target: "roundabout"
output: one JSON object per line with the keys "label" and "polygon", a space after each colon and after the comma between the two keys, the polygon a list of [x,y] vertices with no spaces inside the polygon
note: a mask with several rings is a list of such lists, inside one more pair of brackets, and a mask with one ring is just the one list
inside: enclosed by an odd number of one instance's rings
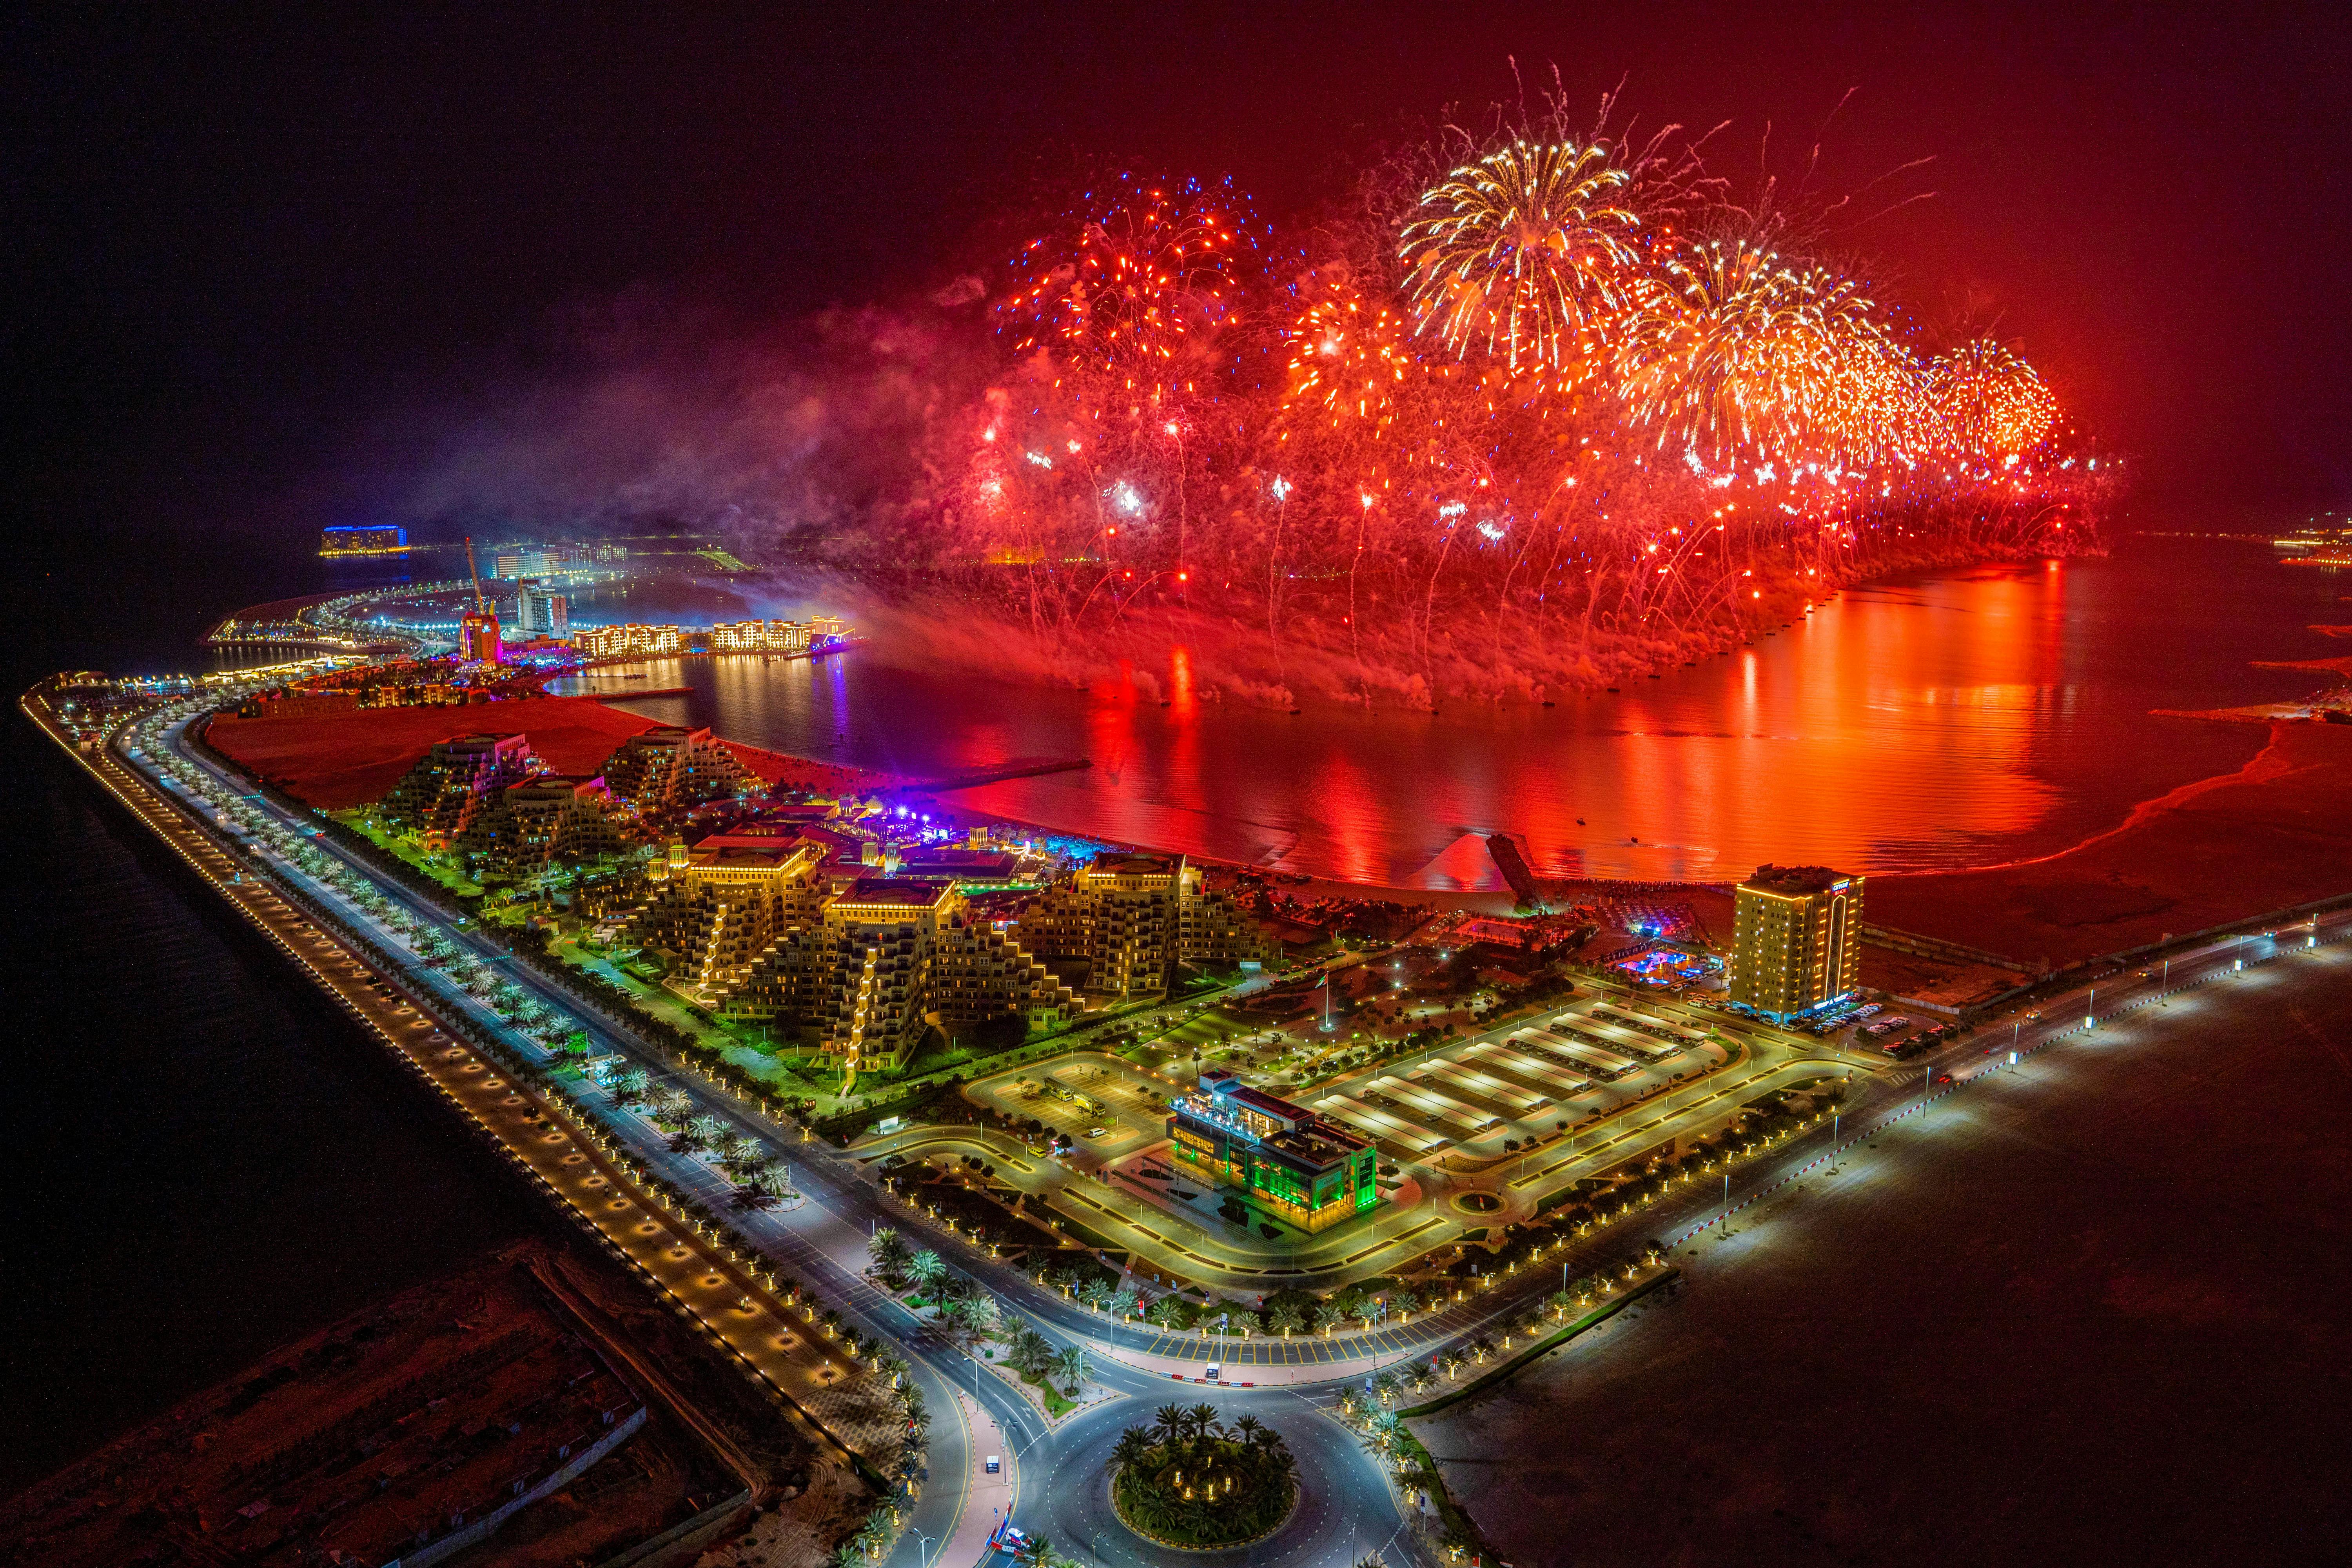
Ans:
{"label": "roundabout", "polygon": [[[1184,1564],[1191,1568],[1348,1568],[1393,1540],[1404,1522],[1390,1484],[1353,1436],[1315,1401],[1289,1391],[1182,1388],[1138,1378],[1128,1394],[1074,1416],[1048,1436],[1024,1464],[1018,1518],[1024,1531],[1091,1568],[1134,1568],[1145,1564]],[[1213,1543],[1184,1545],[1140,1518],[1129,1520],[1114,1493],[1122,1466],[1118,1447],[1129,1427],[1150,1436],[1171,1405],[1150,1403],[1163,1397],[1189,1415],[1209,1394],[1213,1426],[1233,1433],[1246,1420],[1276,1440],[1290,1461],[1288,1496],[1258,1518],[1252,1533]],[[1155,1470],[1168,1475],[1181,1502],[1183,1483],[1172,1478],[1179,1466],[1172,1458]],[[1240,1503],[1246,1494],[1238,1475],[1225,1497]],[[1204,1501],[1196,1475],[1194,1504]]]}
{"label": "roundabout", "polygon": [[1151,1426],[1125,1427],[1114,1447],[1111,1489],[1114,1510],[1131,1531],[1160,1546],[1195,1552],[1253,1545],[1275,1534],[1292,1514],[1297,1500],[1297,1466],[1281,1436],[1247,1414],[1229,1426],[1218,1420],[1214,1405],[1160,1406]]}

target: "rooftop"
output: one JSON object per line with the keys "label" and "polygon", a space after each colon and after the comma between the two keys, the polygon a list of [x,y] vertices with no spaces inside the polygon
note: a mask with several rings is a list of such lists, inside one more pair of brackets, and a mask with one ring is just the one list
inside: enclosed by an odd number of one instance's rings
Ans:
{"label": "rooftop", "polygon": [[1175,871],[1178,862],[1172,858],[1146,855],[1103,855],[1097,858],[1087,868],[1092,874],[1130,876],[1170,875]]}
{"label": "rooftop", "polygon": [[1840,882],[1858,882],[1862,879],[1826,867],[1778,867],[1768,863],[1759,868],[1753,876],[1741,884],[1743,888],[1784,897],[1800,897],[1825,892]]}
{"label": "rooftop", "polygon": [[906,878],[862,877],[845,892],[834,907],[856,906],[884,906],[914,909],[935,908],[952,894],[945,882]]}

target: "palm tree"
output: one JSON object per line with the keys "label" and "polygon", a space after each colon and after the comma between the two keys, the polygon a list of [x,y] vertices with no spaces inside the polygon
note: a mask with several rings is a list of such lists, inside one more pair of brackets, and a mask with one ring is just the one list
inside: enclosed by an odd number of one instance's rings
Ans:
{"label": "palm tree", "polygon": [[1185,1416],[1184,1408],[1173,1404],[1160,1406],[1154,1413],[1153,1436],[1162,1443],[1179,1441],[1183,1435]]}
{"label": "palm tree", "polygon": [[1065,1393],[1074,1398],[1092,1371],[1086,1351],[1081,1345],[1072,1343],[1060,1350],[1055,1360],[1055,1371],[1065,1382]]}
{"label": "palm tree", "polygon": [[1381,1316],[1381,1303],[1373,1298],[1360,1298],[1352,1309],[1352,1313],[1366,1330],[1370,1330]]}
{"label": "palm tree", "polygon": [[869,1241],[869,1256],[877,1269],[887,1277],[900,1277],[910,1257],[910,1248],[894,1227],[881,1227],[875,1232]]}
{"label": "palm tree", "polygon": [[1314,1326],[1319,1331],[1328,1331],[1342,1321],[1344,1315],[1338,1307],[1328,1302],[1317,1304],[1313,1313]]}
{"label": "palm tree", "polygon": [[1296,1305],[1286,1302],[1273,1308],[1268,1316],[1269,1328],[1286,1336],[1305,1329],[1305,1320]]}
{"label": "palm tree", "polygon": [[1100,1310],[1115,1292],[1111,1282],[1100,1276],[1096,1276],[1088,1280],[1077,1294],[1087,1306]]}
{"label": "palm tree", "polygon": [[1418,1393],[1425,1391],[1433,1385],[1436,1374],[1427,1362],[1416,1362],[1406,1368],[1402,1374],[1403,1381],[1412,1391]]}
{"label": "palm tree", "polygon": [[1255,1416],[1245,1414],[1237,1418],[1234,1426],[1234,1431],[1237,1437],[1245,1444],[1254,1444],[1259,1432],[1265,1430],[1262,1425]]}
{"label": "palm tree", "polygon": [[954,1313],[958,1325],[976,1338],[992,1338],[1001,1321],[1000,1308],[995,1297],[984,1291],[976,1291],[955,1303]]}
{"label": "palm tree", "polygon": [[1188,1412],[1193,1434],[1196,1438],[1206,1436],[1216,1421],[1217,1411],[1215,1406],[1208,1404],[1201,1404],[1193,1406]]}
{"label": "palm tree", "polygon": [[1122,1468],[1139,1462],[1152,1446],[1150,1436],[1142,1428],[1130,1426],[1125,1429],[1115,1444],[1112,1455],[1115,1463]]}
{"label": "palm tree", "polygon": [[1022,1372],[1039,1376],[1050,1366],[1055,1352],[1045,1337],[1024,1322],[1017,1326],[1013,1337],[1009,1356],[1013,1365]]}
{"label": "palm tree", "polygon": [[937,1286],[946,1278],[948,1267],[936,1252],[927,1249],[914,1254],[907,1265],[907,1274],[927,1296],[935,1294]]}
{"label": "palm tree", "polygon": [[1139,1308],[1140,1299],[1139,1292],[1131,1288],[1123,1288],[1117,1291],[1107,1305],[1106,1310],[1116,1320],[1123,1320],[1132,1317]]}

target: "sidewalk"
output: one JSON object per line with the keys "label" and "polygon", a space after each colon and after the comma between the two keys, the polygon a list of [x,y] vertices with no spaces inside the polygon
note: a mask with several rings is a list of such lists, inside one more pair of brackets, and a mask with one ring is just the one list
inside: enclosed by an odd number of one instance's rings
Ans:
{"label": "sidewalk", "polygon": [[[1013,1507],[1016,1494],[1017,1465],[1001,1427],[969,1394],[959,1390],[954,1397],[969,1435],[968,1450],[969,1473],[965,1480],[961,1509],[947,1539],[941,1542],[932,1561],[957,1568],[980,1563],[986,1554],[987,1541],[1005,1511]],[[985,1458],[993,1454],[1003,1461],[999,1475],[986,1474]]]}

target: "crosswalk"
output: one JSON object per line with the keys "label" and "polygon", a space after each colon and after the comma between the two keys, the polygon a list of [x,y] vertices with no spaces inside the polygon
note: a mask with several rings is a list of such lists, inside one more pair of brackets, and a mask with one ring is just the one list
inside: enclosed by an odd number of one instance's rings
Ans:
{"label": "crosswalk", "polygon": [[1144,1355],[1223,1364],[1227,1381],[1245,1373],[1247,1368],[1321,1365],[1411,1353],[1438,1345],[1461,1331],[1458,1322],[1434,1334],[1419,1323],[1365,1333],[1357,1330],[1332,1339],[1307,1332],[1287,1337],[1254,1334],[1249,1337],[1203,1338],[1195,1333],[1160,1333],[1138,1344],[1123,1336],[1118,1349],[1139,1349]]}

